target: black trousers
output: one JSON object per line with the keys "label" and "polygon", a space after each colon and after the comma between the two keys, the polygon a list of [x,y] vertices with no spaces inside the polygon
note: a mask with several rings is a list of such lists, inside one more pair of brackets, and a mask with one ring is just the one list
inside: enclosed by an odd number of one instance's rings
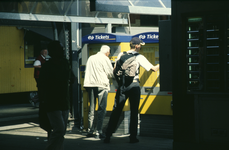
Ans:
{"label": "black trousers", "polygon": [[[140,97],[140,86],[138,82],[132,82],[128,87],[128,88],[121,86],[118,87],[117,92],[115,98],[115,103],[109,121],[106,132],[106,136],[109,137],[114,133],[117,127],[118,122],[123,109],[125,102],[129,97],[131,115],[130,118],[130,127],[129,129],[130,133],[130,137],[133,138],[137,136],[138,118],[138,112]],[[124,91],[126,92],[123,92]]]}

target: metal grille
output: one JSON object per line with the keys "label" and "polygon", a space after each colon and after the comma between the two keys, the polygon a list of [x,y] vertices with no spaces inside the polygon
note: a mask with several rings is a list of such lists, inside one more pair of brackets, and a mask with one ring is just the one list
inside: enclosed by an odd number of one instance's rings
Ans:
{"label": "metal grille", "polygon": [[187,20],[186,32],[187,42],[187,50],[186,54],[187,62],[187,77],[188,91],[194,91],[217,92],[224,92],[228,91],[229,87],[228,85],[229,81],[229,36],[228,22],[225,15],[221,14],[215,15],[210,15],[198,17],[189,17]]}

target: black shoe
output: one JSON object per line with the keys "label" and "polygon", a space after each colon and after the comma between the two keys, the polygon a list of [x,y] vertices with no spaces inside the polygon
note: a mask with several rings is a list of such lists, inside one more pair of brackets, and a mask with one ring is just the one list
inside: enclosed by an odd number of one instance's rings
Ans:
{"label": "black shoe", "polygon": [[99,139],[100,138],[101,139],[107,137],[105,135],[100,133],[96,133],[95,138]]}
{"label": "black shoe", "polygon": [[138,143],[140,141],[135,137],[133,138],[129,137],[130,141],[130,143]]}
{"label": "black shoe", "polygon": [[106,137],[104,140],[104,143],[110,143],[110,137]]}
{"label": "black shoe", "polygon": [[105,138],[107,137],[103,134],[99,134],[99,138]]}
{"label": "black shoe", "polygon": [[92,133],[87,133],[87,135],[85,136],[90,137],[94,137],[94,134]]}

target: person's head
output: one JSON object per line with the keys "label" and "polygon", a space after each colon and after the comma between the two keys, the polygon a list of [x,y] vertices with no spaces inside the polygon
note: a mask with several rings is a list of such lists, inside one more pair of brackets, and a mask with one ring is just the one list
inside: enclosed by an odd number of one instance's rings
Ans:
{"label": "person's head", "polygon": [[64,50],[62,44],[58,41],[53,41],[49,43],[48,46],[49,55],[53,58],[59,58],[64,56]]}
{"label": "person's head", "polygon": [[41,55],[44,55],[42,56],[46,57],[48,53],[47,49],[43,49],[42,51],[41,49]]}
{"label": "person's head", "polygon": [[102,53],[103,53],[108,57],[110,53],[110,47],[106,45],[102,45],[100,51]]}
{"label": "person's head", "polygon": [[141,46],[141,45],[145,45],[145,43],[137,37],[133,37],[130,42],[130,48],[133,49],[138,52],[140,50]]}

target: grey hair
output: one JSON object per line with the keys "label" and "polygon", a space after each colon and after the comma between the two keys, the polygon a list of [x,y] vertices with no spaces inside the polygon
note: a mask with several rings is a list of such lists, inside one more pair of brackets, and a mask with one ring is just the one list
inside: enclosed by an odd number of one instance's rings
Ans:
{"label": "grey hair", "polygon": [[101,52],[105,54],[110,51],[110,47],[107,45],[102,45],[100,51]]}

